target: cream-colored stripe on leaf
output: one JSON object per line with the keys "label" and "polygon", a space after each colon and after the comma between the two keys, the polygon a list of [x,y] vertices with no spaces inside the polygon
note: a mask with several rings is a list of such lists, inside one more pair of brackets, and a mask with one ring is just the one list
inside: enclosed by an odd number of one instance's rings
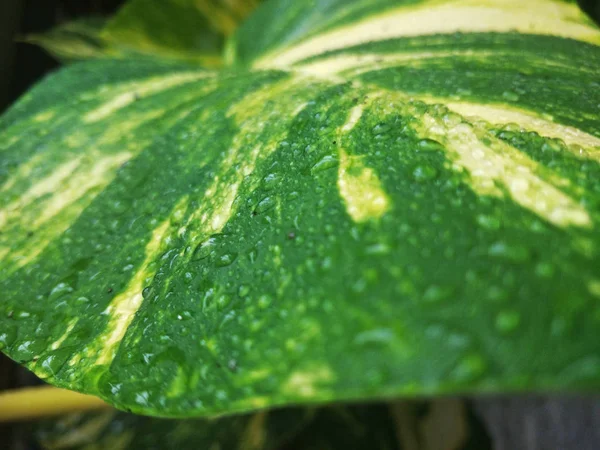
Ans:
{"label": "cream-colored stripe on leaf", "polygon": [[[356,76],[366,72],[370,72],[398,66],[418,67],[431,60],[441,60],[449,58],[475,58],[479,61],[486,58],[493,58],[514,57],[514,52],[507,48],[505,51],[476,49],[460,50],[441,49],[437,50],[412,52],[408,51],[393,53],[341,53],[318,59],[314,61],[303,63],[301,62],[294,66],[294,70],[310,75],[324,77],[336,75],[345,76]],[[560,68],[597,75],[597,71],[581,66],[575,68],[568,64],[541,56],[527,55],[528,63],[537,68]]]}
{"label": "cream-colored stripe on leaf", "polygon": [[124,108],[143,96],[155,94],[173,87],[205,78],[214,76],[213,72],[202,72],[195,71],[191,72],[184,72],[173,74],[167,76],[153,77],[147,80],[125,83],[119,87],[120,93],[84,116],[84,122],[95,122],[109,117],[120,109]]}
{"label": "cream-colored stripe on leaf", "polygon": [[[299,96],[294,95],[294,91],[303,91],[306,82],[302,77],[285,79],[265,86],[248,94],[230,107],[227,112],[227,117],[233,120],[238,129],[229,148],[223,158],[213,182],[204,194],[204,198],[199,209],[192,214],[185,227],[190,230],[190,239],[195,243],[221,231],[234,212],[233,207],[240,186],[244,178],[253,180],[256,186],[261,180],[250,178],[258,161],[267,157],[275,151],[289,129],[288,124],[293,121],[300,107],[306,107],[306,101]],[[277,128],[269,127],[269,138],[261,140],[260,144],[256,145],[256,137],[267,131],[269,116],[277,120]],[[193,226],[189,224],[200,221]],[[247,146],[252,146],[250,151]]]}
{"label": "cream-colored stripe on leaf", "polygon": [[[571,226],[588,227],[592,224],[588,211],[576,201],[536,174],[540,168],[539,164],[518,150],[498,139],[489,137],[491,144],[485,145],[478,137],[474,128],[466,123],[448,125],[426,113],[423,119],[423,129],[416,131],[422,136],[443,142],[457,165],[468,170],[471,177],[472,188],[480,194],[502,197],[503,193],[495,184],[501,184],[508,190],[509,194],[518,204],[557,226],[562,227]],[[555,175],[552,183],[565,185],[570,182]]]}
{"label": "cream-colored stripe on leaf", "polygon": [[0,226],[20,226],[32,230],[41,230],[15,248],[3,247],[0,252],[3,258],[9,254],[12,262],[4,261],[4,267],[11,266],[15,270],[29,263],[45,249],[47,245],[68,228],[93,199],[97,193],[94,188],[105,186],[113,179],[116,169],[132,156],[129,152],[100,156],[95,151],[86,158],[77,157],[57,167],[52,173],[35,184],[21,196],[0,211]]}
{"label": "cream-colored stripe on leaf", "polygon": [[44,178],[34,184],[21,196],[0,210],[0,227],[3,227],[7,222],[9,215],[18,214],[18,210],[25,208],[34,201],[43,195],[56,192],[61,186],[74,172],[81,163],[83,157],[79,156],[68,161],[58,166],[54,171]]}
{"label": "cream-colored stripe on leaf", "polygon": [[480,104],[468,102],[452,102],[436,99],[434,103],[442,103],[451,110],[467,117],[472,116],[476,118],[485,120],[496,125],[516,124],[529,131],[533,131],[542,136],[564,140],[567,145],[581,146],[585,151],[585,156],[600,160],[600,138],[573,127],[556,123],[533,112],[508,105],[492,104]]}
{"label": "cream-colored stripe on leaf", "polygon": [[461,32],[511,32],[515,31],[531,34],[544,34],[570,38],[593,43],[600,43],[600,31],[590,23],[576,5],[559,0],[529,0],[525,2],[518,0],[455,0],[442,2],[438,1],[426,1],[416,5],[403,6],[380,15],[368,17],[363,20],[310,38],[292,47],[267,55],[254,64],[258,67],[285,67],[312,56],[369,42],[378,41],[392,38]]}
{"label": "cream-colored stripe on leaf", "polygon": [[[344,149],[340,147],[339,152],[338,181],[337,182],[340,194],[346,206],[347,213],[354,221],[359,223],[379,218],[388,211],[390,204],[389,198],[384,191],[377,175],[373,169],[365,166],[360,157],[348,155]],[[344,143],[344,135],[349,134],[359,121],[362,115],[362,106],[358,105],[351,110],[347,122],[339,129],[340,143]]]}
{"label": "cream-colored stripe on leaf", "polygon": [[125,290],[115,297],[105,311],[110,317],[108,324],[102,335],[96,339],[99,347],[92,349],[93,353],[90,357],[96,356],[96,364],[101,365],[110,363],[114,357],[119,345],[136,313],[142,304],[143,299],[142,292],[145,280],[154,275],[154,271],[150,269],[150,264],[158,258],[164,245],[164,238],[170,224],[170,217],[155,228],[145,250],[145,258],[138,271],[134,274]]}

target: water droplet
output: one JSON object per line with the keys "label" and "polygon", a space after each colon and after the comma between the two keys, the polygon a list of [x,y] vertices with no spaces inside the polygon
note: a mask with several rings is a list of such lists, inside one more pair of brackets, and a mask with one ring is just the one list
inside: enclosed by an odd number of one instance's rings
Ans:
{"label": "water droplet", "polygon": [[520,97],[519,94],[516,93],[511,91],[504,91],[502,95],[503,98],[510,101],[518,101]]}
{"label": "water droplet", "polygon": [[258,251],[256,248],[252,248],[248,253],[248,258],[251,263],[255,263],[257,259],[258,255]]}
{"label": "water droplet", "polygon": [[536,266],[535,271],[535,273],[539,276],[545,278],[550,278],[554,275],[555,271],[555,268],[551,263],[547,262],[541,262]]}
{"label": "water droplet", "polygon": [[143,392],[136,393],[135,396],[135,402],[140,405],[145,406],[149,405],[149,392],[145,391],[141,391]]}
{"label": "water droplet", "polygon": [[559,152],[565,148],[565,143],[560,139],[554,138],[552,139],[546,139],[543,145],[542,146],[542,151],[551,153],[554,152]]}
{"label": "water droplet", "polygon": [[52,301],[62,296],[72,292],[74,290],[72,286],[64,282],[61,282],[56,285],[51,291],[49,295],[49,300]]}
{"label": "water droplet", "polygon": [[505,333],[509,333],[515,330],[519,325],[521,320],[521,316],[519,312],[510,310],[506,310],[501,312],[497,315],[495,323],[496,329],[500,332]]}
{"label": "water droplet", "polygon": [[443,145],[439,142],[435,140],[426,138],[419,141],[417,145],[419,150],[428,151],[437,151],[442,150],[444,149]]}
{"label": "water droplet", "polygon": [[523,263],[528,261],[531,257],[531,252],[526,247],[519,245],[511,245],[504,242],[496,242],[490,247],[488,251],[488,255],[493,257],[497,257],[516,263]]}
{"label": "water droplet", "polygon": [[21,363],[31,361],[35,355],[34,346],[34,341],[24,341],[20,343],[17,347],[13,349],[13,353],[11,356],[14,360]]}
{"label": "water droplet", "polygon": [[213,253],[218,240],[215,236],[213,236],[198,245],[194,251],[192,258],[194,260],[199,260],[204,259],[208,257]]}
{"label": "water droplet", "polygon": [[263,213],[273,208],[276,204],[275,199],[272,197],[266,197],[260,201],[257,205],[255,209],[256,214],[257,213]]}
{"label": "water droplet", "polygon": [[261,295],[258,300],[257,303],[259,308],[264,309],[268,308],[270,305],[272,301],[271,297],[267,295]]}
{"label": "water droplet", "polygon": [[216,299],[217,309],[222,310],[226,308],[231,302],[231,300],[232,300],[230,296],[225,294],[222,294]]}
{"label": "water droplet", "polygon": [[48,376],[55,376],[61,369],[68,360],[73,354],[73,350],[69,348],[65,348],[63,349],[58,349],[58,350],[46,353],[38,362],[37,365],[43,370],[47,372]]}
{"label": "water droplet", "polygon": [[456,289],[452,286],[448,286],[432,285],[427,288],[423,296],[423,300],[427,302],[435,303],[450,298],[454,293]]}
{"label": "water droplet", "polygon": [[491,286],[487,291],[487,298],[492,301],[503,301],[507,299],[508,297],[508,292],[505,290],[497,286]]}
{"label": "water droplet", "polygon": [[311,169],[311,173],[320,172],[332,168],[337,167],[338,163],[337,158],[332,155],[326,155],[313,165]]}
{"label": "water droplet", "polygon": [[153,291],[152,287],[145,287],[142,291],[142,296],[144,299],[149,298]]}
{"label": "water droplet", "polygon": [[280,178],[279,174],[272,173],[267,175],[263,178],[263,187],[265,190],[269,190],[273,189],[278,185]]}
{"label": "water droplet", "polygon": [[378,243],[367,246],[365,250],[365,253],[369,255],[381,255],[388,254],[391,250],[390,246],[388,244],[384,243]]}
{"label": "water droplet", "polygon": [[429,165],[418,165],[413,171],[413,176],[416,182],[425,182],[430,181],[434,179],[439,175],[437,169]]}
{"label": "water droplet", "polygon": [[477,353],[471,353],[462,359],[452,372],[453,377],[460,381],[467,382],[475,381],[485,373],[487,366],[483,357]]}
{"label": "water droplet", "polygon": [[499,229],[501,226],[501,222],[499,218],[493,216],[487,215],[478,215],[476,220],[479,225],[483,228],[494,231]]}
{"label": "water droplet", "polygon": [[3,329],[0,333],[0,349],[6,348],[7,347],[12,346],[15,340],[17,335],[16,330],[15,328],[9,328],[7,329]]}
{"label": "water droplet", "polygon": [[226,253],[221,255],[216,259],[215,264],[218,267],[226,267],[230,265],[234,262],[237,257],[237,253]]}
{"label": "water droplet", "polygon": [[359,345],[376,344],[387,344],[391,342],[395,337],[393,330],[386,328],[381,328],[379,329],[375,329],[369,330],[362,332],[355,336],[354,343]]}
{"label": "water droplet", "polygon": [[250,290],[249,286],[245,285],[240,285],[238,289],[238,295],[243,298],[244,297],[245,297],[249,294]]}

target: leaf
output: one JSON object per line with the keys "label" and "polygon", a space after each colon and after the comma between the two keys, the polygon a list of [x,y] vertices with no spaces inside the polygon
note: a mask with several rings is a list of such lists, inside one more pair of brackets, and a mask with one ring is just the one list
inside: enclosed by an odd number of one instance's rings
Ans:
{"label": "leaf", "polygon": [[[175,420],[151,418],[113,411],[82,415],[70,415],[58,420],[44,422],[35,426],[35,435],[43,448],[48,450],[77,449],[85,450],[184,449],[211,449],[216,448],[250,450],[273,449],[360,449],[369,448],[387,450],[454,450],[467,449],[465,438],[467,424],[463,415],[451,418],[439,414],[462,412],[465,408],[460,402],[447,400],[428,404],[404,403],[393,406],[403,410],[412,423],[398,423],[390,405],[375,403],[355,405],[334,405],[311,409],[288,408],[209,420],[203,419],[185,419]],[[398,438],[398,431],[405,433],[416,433],[414,447],[406,447],[403,440]],[[459,424],[458,431],[443,428],[446,422]],[[473,441],[481,449],[490,448],[483,442]],[[438,425],[442,427],[442,438],[438,438],[439,431]],[[454,435],[462,442],[453,441]],[[436,438],[441,441],[436,446]]]}
{"label": "leaf", "polygon": [[225,38],[232,34],[242,20],[259,4],[260,0],[174,0],[157,2],[153,0],[130,0],[109,23],[100,35],[106,40],[127,49],[142,53],[166,57],[173,57],[200,62],[206,66],[220,66]]}
{"label": "leaf", "polygon": [[249,450],[274,449],[299,433],[318,415],[312,410],[293,409],[273,412],[263,411],[251,415],[235,416],[210,420],[200,420],[196,419],[178,420],[159,419],[140,416],[114,411],[90,414],[70,415],[56,421],[47,421],[37,425],[35,432],[37,439],[45,449],[52,450],[67,449],[122,450],[145,449],[203,449],[216,448]]}
{"label": "leaf", "polygon": [[120,54],[115,48],[111,48],[99,36],[101,29],[105,26],[105,21],[100,18],[90,18],[88,19],[81,19],[61,25],[50,31],[45,33],[28,35],[21,39],[25,42],[41,46],[56,58],[64,62],[69,62],[93,58],[104,57],[115,57]]}
{"label": "leaf", "polygon": [[101,18],[88,18],[66,23],[44,33],[26,36],[23,41],[41,46],[58,59],[65,62],[96,58],[123,58],[147,55],[184,60],[210,67],[216,67],[222,65],[222,56],[225,39],[232,34],[242,20],[259,4],[261,0],[175,0],[156,2],[152,0],[129,0],[109,22]]}
{"label": "leaf", "polygon": [[[286,405],[453,393],[599,389],[600,351],[596,334],[600,318],[600,227],[600,88],[600,35],[571,3],[537,0],[529,3],[441,1],[429,2],[333,2],[305,20],[301,3],[266,2],[231,41],[237,67],[215,71],[159,57],[84,62],[54,74],[27,94],[0,119],[0,144],[2,176],[0,345],[5,353],[54,384],[100,396],[118,407],[145,414],[174,417],[209,416]],[[283,47],[273,49],[276,30]],[[263,30],[261,41],[252,30]]]}

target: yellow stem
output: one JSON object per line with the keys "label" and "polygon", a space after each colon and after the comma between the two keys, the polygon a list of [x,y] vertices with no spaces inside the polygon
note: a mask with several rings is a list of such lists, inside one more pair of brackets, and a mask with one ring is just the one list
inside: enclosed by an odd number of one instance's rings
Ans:
{"label": "yellow stem", "polygon": [[80,412],[107,408],[111,407],[97,397],[82,394],[72,391],[57,388],[50,386],[42,386],[15,390],[11,391],[0,392],[0,422],[27,420],[57,415],[74,412]]}

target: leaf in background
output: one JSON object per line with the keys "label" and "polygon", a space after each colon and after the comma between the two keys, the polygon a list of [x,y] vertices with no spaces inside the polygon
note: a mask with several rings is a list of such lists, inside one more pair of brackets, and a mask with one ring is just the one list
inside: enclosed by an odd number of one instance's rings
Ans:
{"label": "leaf in background", "polygon": [[57,421],[47,421],[38,425],[36,436],[44,448],[49,450],[70,449],[93,450],[176,449],[206,449],[215,448],[249,450],[272,449],[278,448],[280,444],[296,434],[312,420],[314,412],[307,410],[294,409],[272,412],[266,411],[253,414],[208,420],[189,419],[185,420],[157,419],[114,411],[82,415],[71,415]]}
{"label": "leaf in background", "polygon": [[141,0],[131,0],[125,4],[115,16],[109,20],[99,18],[81,19],[61,25],[45,33],[35,34],[24,37],[23,41],[41,46],[58,59],[65,62],[96,58],[126,58],[136,56],[144,56],[172,58],[198,63],[207,67],[221,66],[225,39],[235,31],[243,19],[257,7],[261,0],[171,0],[167,1]]}
{"label": "leaf in background", "polygon": [[385,404],[373,405],[340,406],[315,409],[282,409],[208,420],[198,419],[177,420],[151,418],[113,411],[94,414],[68,416],[58,421],[48,421],[37,425],[36,435],[43,448],[49,450],[87,450],[216,449],[262,450],[283,448],[322,449],[358,449],[367,448],[391,450],[398,448],[395,438],[394,423]]}
{"label": "leaf in background", "polygon": [[68,62],[103,57],[115,57],[119,56],[119,52],[114,48],[109,47],[107,43],[98,35],[105,24],[105,20],[100,18],[86,18],[67,23],[57,27],[46,33],[32,34],[24,37],[21,41],[41,46],[57,59],[64,62]]}
{"label": "leaf in background", "polygon": [[[231,413],[284,405],[434,394],[595,389],[600,387],[599,303],[600,291],[600,85],[600,32],[571,4],[551,0],[527,2],[474,1],[380,2],[332,2],[312,13],[319,17],[296,25],[288,16],[299,4],[275,0],[264,5],[237,34],[239,60],[261,68],[212,71],[158,57],[93,61],[71,66],[32,89],[0,121],[2,232],[0,236],[0,344],[6,353],[52,383],[96,395],[121,408],[152,415],[182,417]],[[271,47],[276,16],[281,18],[277,36],[294,31],[280,51]],[[261,27],[268,40],[252,40]]]}
{"label": "leaf in background", "polygon": [[[41,422],[35,426],[35,436],[45,450],[119,450],[220,449],[259,450],[276,449],[331,450],[335,449],[414,450],[458,450],[470,448],[489,449],[489,443],[484,440],[474,441],[469,432],[467,420],[463,414],[465,407],[459,400],[441,400],[430,403],[418,402],[396,403],[393,408],[402,410],[407,422],[400,422],[391,405],[372,403],[357,405],[337,405],[310,409],[288,408],[214,419],[188,419],[180,420],[151,418],[113,411],[82,415],[70,415],[58,420]],[[413,435],[413,444],[407,446],[402,433]]]}
{"label": "leaf in background", "polygon": [[130,0],[108,24],[101,34],[103,38],[117,46],[142,53],[166,57],[172,57],[200,62],[206,66],[217,66],[221,64],[224,41],[237,28],[239,24],[258,4],[261,0],[173,0],[165,1],[145,0]]}

